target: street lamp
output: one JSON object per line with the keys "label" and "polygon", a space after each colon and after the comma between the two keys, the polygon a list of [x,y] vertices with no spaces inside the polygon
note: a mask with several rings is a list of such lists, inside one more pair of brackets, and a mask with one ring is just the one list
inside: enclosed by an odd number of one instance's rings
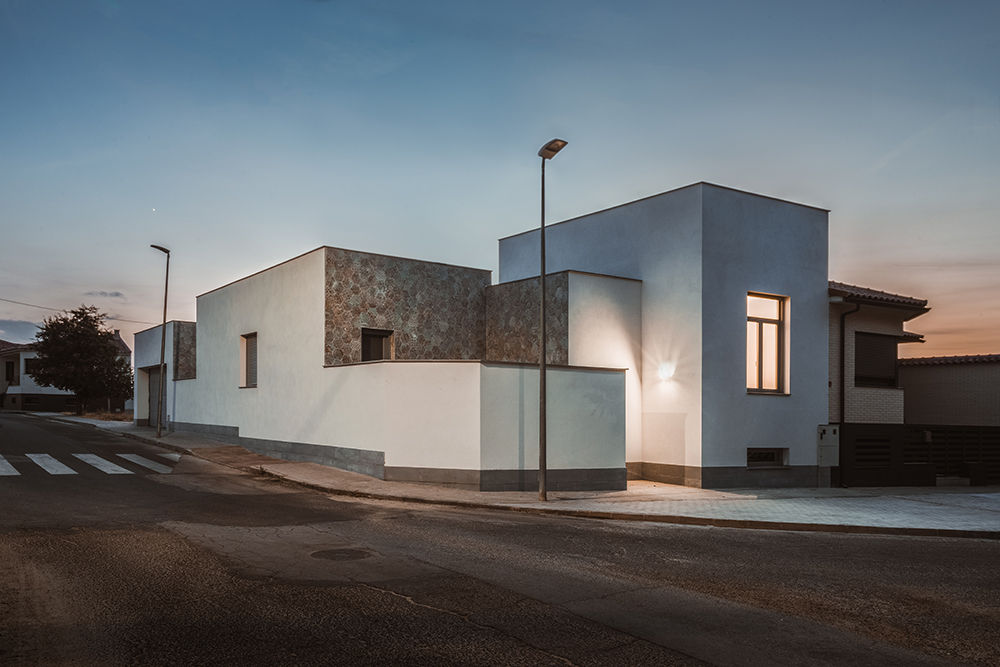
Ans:
{"label": "street lamp", "polygon": [[162,420],[162,409],[166,384],[165,379],[165,347],[166,325],[167,297],[169,274],[170,250],[159,245],[151,244],[151,247],[160,251],[166,254],[166,270],[164,294],[163,316],[161,328],[161,348],[159,372],[159,385],[156,421],[156,437],[161,438]]}
{"label": "street lamp", "polygon": [[539,367],[539,470],[538,477],[539,499],[543,501],[547,500],[546,478],[547,474],[546,429],[546,334],[545,257],[545,164],[567,145],[566,140],[554,139],[548,142],[537,152],[541,160],[541,214],[540,237],[540,344]]}

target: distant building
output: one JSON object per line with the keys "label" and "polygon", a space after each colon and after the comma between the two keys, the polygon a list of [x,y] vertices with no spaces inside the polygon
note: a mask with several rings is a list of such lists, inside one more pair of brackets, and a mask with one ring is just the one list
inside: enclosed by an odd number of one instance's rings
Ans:
{"label": "distant building", "polygon": [[[0,379],[0,408],[13,410],[62,412],[77,410],[78,400],[73,393],[48,386],[38,385],[32,376],[32,371],[36,363],[37,354],[32,343],[18,344],[0,340],[0,366],[3,370],[3,375]],[[121,337],[119,330],[114,330],[114,342],[119,351],[119,356],[131,359],[131,350]],[[126,402],[122,399],[104,400],[103,406],[98,399],[94,407],[108,407],[119,410],[124,408]]]}
{"label": "distant building", "polygon": [[77,406],[77,399],[72,393],[51,387],[38,385],[31,376],[37,356],[31,343],[19,344],[0,341],[0,366],[3,370],[3,375],[0,379],[0,395],[3,409],[34,411],[64,411],[75,410]]}

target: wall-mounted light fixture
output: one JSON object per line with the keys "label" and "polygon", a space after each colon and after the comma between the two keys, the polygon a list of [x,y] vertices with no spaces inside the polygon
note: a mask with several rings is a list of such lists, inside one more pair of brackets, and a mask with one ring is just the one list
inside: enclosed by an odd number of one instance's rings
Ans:
{"label": "wall-mounted light fixture", "polygon": [[672,362],[664,362],[659,364],[657,373],[659,378],[665,381],[673,378],[676,370],[676,364]]}

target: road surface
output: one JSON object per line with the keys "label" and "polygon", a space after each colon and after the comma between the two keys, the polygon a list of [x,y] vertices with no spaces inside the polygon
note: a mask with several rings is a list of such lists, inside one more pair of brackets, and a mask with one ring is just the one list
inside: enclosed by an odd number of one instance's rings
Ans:
{"label": "road surface", "polygon": [[2,413],[0,433],[0,664],[52,665],[319,664],[649,665],[920,664],[1000,664],[1000,545],[993,541],[758,531],[547,517],[336,498],[220,466],[94,429]]}

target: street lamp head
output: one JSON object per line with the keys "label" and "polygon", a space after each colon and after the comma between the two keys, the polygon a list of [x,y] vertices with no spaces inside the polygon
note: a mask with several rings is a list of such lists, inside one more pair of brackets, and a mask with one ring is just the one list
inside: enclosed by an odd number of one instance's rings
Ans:
{"label": "street lamp head", "polygon": [[170,250],[164,247],[158,245],[152,244],[149,246],[160,251],[168,255],[170,254]]}
{"label": "street lamp head", "polygon": [[568,142],[560,139],[553,139],[548,142],[539,150],[538,155],[540,157],[544,160],[553,158],[558,152],[566,146]]}

